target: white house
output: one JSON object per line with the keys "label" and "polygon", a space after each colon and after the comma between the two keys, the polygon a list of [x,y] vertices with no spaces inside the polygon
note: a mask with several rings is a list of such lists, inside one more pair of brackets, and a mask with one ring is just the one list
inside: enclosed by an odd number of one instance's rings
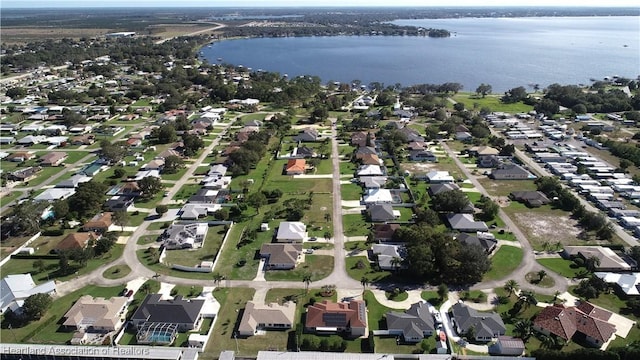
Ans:
{"label": "white house", "polygon": [[56,293],[56,286],[54,281],[49,281],[40,285],[36,285],[31,275],[29,274],[18,274],[14,275],[7,275],[0,283],[0,310],[3,314],[7,308],[15,311],[23,305],[25,299],[32,295],[40,293],[51,294]]}
{"label": "white house", "polygon": [[278,231],[276,237],[276,242],[303,242],[307,237],[306,225],[301,222],[281,222],[279,226]]}
{"label": "white house", "polygon": [[393,199],[391,193],[389,189],[372,188],[368,189],[363,197],[363,202],[366,204],[375,204],[392,203]]}

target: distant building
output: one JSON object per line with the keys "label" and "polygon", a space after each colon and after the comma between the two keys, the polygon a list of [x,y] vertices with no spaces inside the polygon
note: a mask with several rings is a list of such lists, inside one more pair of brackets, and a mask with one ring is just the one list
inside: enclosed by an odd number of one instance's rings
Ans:
{"label": "distant building", "polygon": [[53,294],[56,292],[56,286],[53,280],[37,285],[34,282],[31,274],[16,274],[14,275],[8,275],[1,280],[0,285],[0,312],[4,313],[8,308],[16,312],[23,304],[25,299],[32,295],[40,293]]}

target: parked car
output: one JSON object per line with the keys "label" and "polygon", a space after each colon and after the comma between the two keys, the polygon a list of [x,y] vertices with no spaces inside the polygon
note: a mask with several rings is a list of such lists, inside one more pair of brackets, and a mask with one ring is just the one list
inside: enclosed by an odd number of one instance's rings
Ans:
{"label": "parked car", "polygon": [[314,249],[305,249],[304,252],[306,254],[312,254],[314,253]]}
{"label": "parked car", "polygon": [[312,237],[307,240],[309,241],[317,241],[317,237]]}
{"label": "parked car", "polygon": [[120,296],[126,296],[126,294],[127,294],[129,290],[126,288],[125,288],[121,291]]}
{"label": "parked car", "polygon": [[133,290],[129,290],[126,294],[126,297],[131,297],[133,294],[134,293]]}

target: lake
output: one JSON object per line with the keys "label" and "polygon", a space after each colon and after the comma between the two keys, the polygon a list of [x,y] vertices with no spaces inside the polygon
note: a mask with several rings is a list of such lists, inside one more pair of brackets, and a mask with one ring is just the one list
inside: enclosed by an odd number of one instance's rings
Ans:
{"label": "lake", "polygon": [[466,91],[474,91],[481,82],[491,84],[494,92],[500,93],[517,86],[524,86],[530,89],[531,84],[538,84],[543,88],[552,83],[569,84],[588,84],[591,78],[599,79],[615,75],[635,79],[640,73],[640,17],[535,17],[531,18],[477,18],[398,20],[394,24],[448,29],[452,34],[450,38],[357,36],[268,38],[258,38],[221,41],[202,49],[202,57],[215,64],[220,57],[223,62],[295,76],[302,75],[317,75],[325,82],[331,81],[350,82],[356,79],[365,84],[376,81],[389,85],[399,83],[405,86],[413,84],[455,82],[461,83]]}

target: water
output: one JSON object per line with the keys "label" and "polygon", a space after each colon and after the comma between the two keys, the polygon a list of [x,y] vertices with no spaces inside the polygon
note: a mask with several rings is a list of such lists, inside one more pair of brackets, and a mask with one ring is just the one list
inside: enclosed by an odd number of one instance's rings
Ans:
{"label": "water", "polygon": [[615,75],[635,79],[640,73],[640,17],[538,17],[534,18],[479,18],[400,20],[393,22],[400,25],[410,25],[446,29],[452,32],[451,38],[403,37],[361,37],[355,36],[245,39],[219,42],[202,50],[202,56],[213,64],[221,57],[223,62],[295,76],[302,75],[318,75],[324,82],[333,81],[350,82],[357,79],[366,84],[376,81],[387,85],[456,82],[463,84],[465,90],[473,92],[480,83],[491,84],[494,92],[503,92],[514,87],[538,84],[543,88],[551,83],[570,84],[587,84],[591,78],[599,79]]}

